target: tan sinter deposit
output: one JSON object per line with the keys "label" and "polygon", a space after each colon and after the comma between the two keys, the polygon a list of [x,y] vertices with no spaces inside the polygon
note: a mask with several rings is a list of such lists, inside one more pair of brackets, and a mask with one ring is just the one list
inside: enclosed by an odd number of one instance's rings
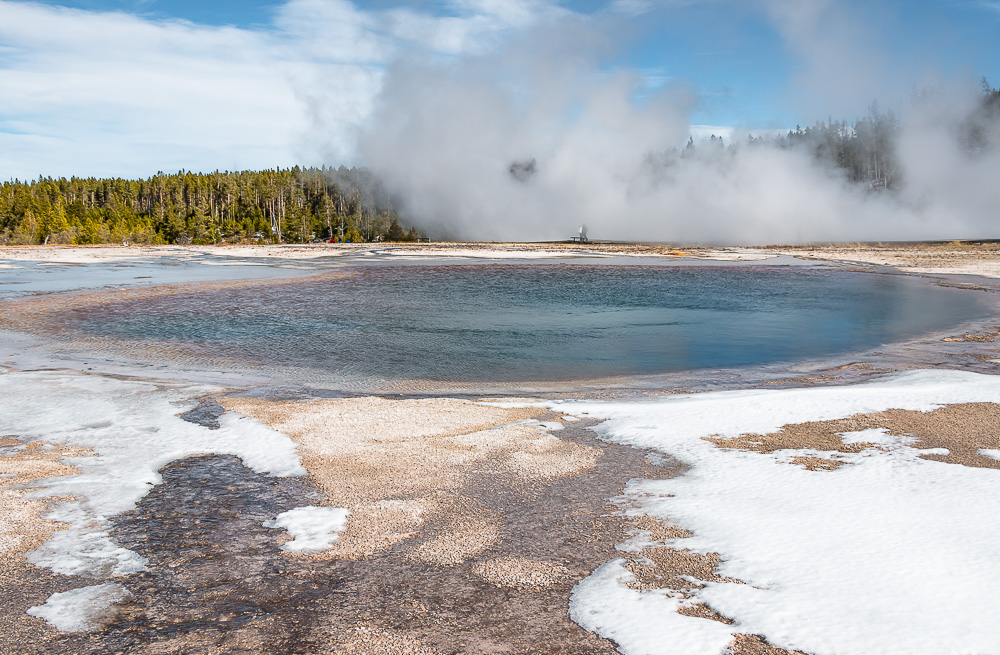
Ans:
{"label": "tan sinter deposit", "polygon": [[574,474],[595,465],[600,450],[564,441],[548,433],[532,419],[547,412],[541,408],[510,409],[446,398],[391,400],[373,397],[296,402],[238,398],[220,399],[226,410],[249,415],[290,436],[299,444],[304,466],[325,495],[324,503],[351,510],[344,532],[323,557],[357,558],[385,550],[404,539],[418,537],[408,551],[409,558],[444,566],[456,565],[483,551],[502,538],[505,518],[462,492],[465,485],[483,483],[484,479],[513,484]]}

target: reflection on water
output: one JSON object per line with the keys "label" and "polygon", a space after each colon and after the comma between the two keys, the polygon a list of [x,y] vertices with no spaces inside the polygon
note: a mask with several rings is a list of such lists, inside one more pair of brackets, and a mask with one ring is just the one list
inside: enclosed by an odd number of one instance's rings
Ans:
{"label": "reflection on water", "polygon": [[909,277],[827,270],[777,267],[638,267],[551,265],[510,265],[502,266],[432,266],[361,269],[351,276],[270,287],[240,288],[152,297],[141,302],[76,309],[64,317],[74,328],[118,338],[163,341],[197,355],[217,355],[265,365],[307,367],[344,377],[470,381],[559,380],[754,365],[811,358],[870,348],[986,316],[989,310],[976,293],[945,289]]}

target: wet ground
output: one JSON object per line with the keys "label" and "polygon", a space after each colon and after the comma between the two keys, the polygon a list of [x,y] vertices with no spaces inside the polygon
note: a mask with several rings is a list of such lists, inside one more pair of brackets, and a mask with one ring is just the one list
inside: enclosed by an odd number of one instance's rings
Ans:
{"label": "wet ground", "polygon": [[[615,653],[614,645],[580,628],[568,618],[568,597],[573,585],[616,554],[614,545],[624,539],[621,522],[605,499],[618,495],[627,479],[671,474],[671,469],[653,465],[637,450],[598,442],[582,422],[560,432],[560,438],[600,447],[604,452],[596,467],[581,475],[524,486],[470,477],[461,491],[506,517],[507,532],[497,546],[464,564],[449,568],[415,562],[402,556],[410,544],[404,541],[390,552],[360,560],[326,560],[290,555],[280,550],[283,532],[262,527],[262,522],[293,507],[317,503],[316,493],[305,480],[271,478],[253,473],[233,457],[192,457],[163,468],[163,481],[134,510],[115,518],[113,536],[118,543],[141,553],[150,563],[147,571],[120,580],[132,595],[115,621],[101,632],[55,635],[34,653],[296,653],[343,652],[542,653]],[[571,573],[566,580],[539,590],[501,588],[483,582],[471,572],[476,563],[509,555],[560,564]],[[380,648],[361,648],[359,639],[384,634]]]}
{"label": "wet ground", "polygon": [[[595,468],[581,475],[527,485],[470,476],[459,492],[506,516],[507,531],[496,547],[459,566],[448,568],[415,562],[403,555],[413,545],[405,540],[389,552],[359,560],[327,560],[293,557],[280,550],[284,532],[263,528],[262,522],[294,507],[321,503],[308,481],[260,476],[230,457],[199,457],[178,461],[162,469],[163,479],[132,511],[115,518],[114,540],[148,558],[148,571],[119,580],[133,595],[105,630],[82,634],[60,634],[22,612],[57,591],[94,584],[93,580],[55,576],[26,564],[12,571],[0,571],[0,613],[13,619],[0,625],[0,653],[577,653],[615,653],[614,644],[581,629],[567,617],[570,589],[600,565],[620,555],[613,546],[624,541],[623,524],[606,499],[616,497],[630,478],[670,475],[671,468],[651,466],[639,451],[598,442],[582,422],[559,432],[559,438],[599,447],[604,454]],[[816,362],[784,363],[772,367],[681,372],[649,383],[660,389],[699,389],[773,385],[839,384],[910,367],[944,367],[995,373],[1000,355],[993,332],[979,339],[977,329],[997,322],[991,317],[977,327],[957,328],[947,340],[935,335],[835,359],[833,368]],[[501,588],[482,582],[471,570],[477,563],[506,556],[526,557],[565,565],[571,577],[542,591]],[[205,427],[217,426],[222,407],[208,399],[185,417]],[[594,383],[580,393],[588,397],[637,389],[634,380],[628,388]],[[165,369],[179,365],[171,352],[157,351],[149,356],[170,360]],[[413,384],[415,392],[438,393],[446,384],[426,389]],[[319,382],[308,393],[323,395]],[[313,386],[310,379],[293,390]],[[401,382],[393,391],[410,390]],[[251,393],[273,394],[274,388]]]}

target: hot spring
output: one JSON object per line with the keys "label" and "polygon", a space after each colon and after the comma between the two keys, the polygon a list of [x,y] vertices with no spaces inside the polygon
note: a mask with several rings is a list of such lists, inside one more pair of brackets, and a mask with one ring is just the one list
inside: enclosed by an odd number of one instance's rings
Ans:
{"label": "hot spring", "polygon": [[985,294],[942,287],[915,277],[811,267],[764,266],[638,266],[542,264],[504,264],[496,265],[427,265],[358,267],[290,283],[162,294],[126,303],[107,303],[69,310],[60,317],[65,325],[90,336],[141,342],[189,357],[223,358],[266,367],[295,367],[333,378],[408,379],[466,382],[588,379],[758,365],[816,359],[867,349],[946,329],[993,314]]}

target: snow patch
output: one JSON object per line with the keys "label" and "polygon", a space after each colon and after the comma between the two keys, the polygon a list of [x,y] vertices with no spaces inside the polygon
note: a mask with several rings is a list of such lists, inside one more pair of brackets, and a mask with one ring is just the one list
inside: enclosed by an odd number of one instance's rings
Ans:
{"label": "snow patch", "polygon": [[90,516],[77,503],[67,503],[50,513],[47,518],[69,523],[70,527],[56,534],[26,557],[29,562],[37,566],[48,568],[61,575],[97,577],[130,575],[146,569],[146,560],[141,555],[114,543],[109,536],[110,524],[106,519]]}
{"label": "snow patch", "polygon": [[549,431],[556,431],[563,430],[564,426],[562,422],[556,421],[539,421],[538,425],[542,430]]}
{"label": "snow patch", "polygon": [[80,588],[65,592],[52,594],[43,605],[29,608],[27,614],[43,619],[58,630],[64,632],[81,632],[101,628],[104,619],[110,618],[113,606],[127,598],[130,594],[122,587],[114,582]]}
{"label": "snow patch", "polygon": [[847,444],[868,443],[872,443],[877,445],[892,446],[914,441],[913,437],[902,437],[889,434],[888,430],[884,428],[875,428],[852,432],[840,433],[843,443]]}
{"label": "snow patch", "polygon": [[660,653],[675,655],[703,655],[723,652],[732,639],[733,631],[731,627],[721,623],[678,614],[677,610],[683,601],[663,589],[639,593],[627,586],[629,582],[634,582],[634,577],[624,566],[624,560],[616,559],[603,565],[574,588],[570,601],[570,617],[581,626],[619,644],[622,653],[641,655]]}
{"label": "snow patch", "polygon": [[[688,465],[686,473],[674,478],[633,480],[624,493],[643,512],[692,532],[693,536],[672,541],[674,547],[721,555],[719,574],[747,584],[707,582],[692,597],[735,621],[730,627],[706,619],[676,615],[680,599],[627,587],[621,563],[605,565],[578,586],[573,598],[572,615],[581,625],[616,640],[627,655],[686,652],[723,653],[730,633],[762,634],[775,646],[820,655],[1000,653],[996,581],[1000,579],[1000,525],[994,517],[1000,503],[1000,471],[952,465],[920,458],[923,452],[900,440],[858,453],[826,453],[850,464],[831,471],[811,471],[785,463],[791,450],[766,454],[716,447],[702,437],[773,433],[786,424],[837,419],[895,408],[926,412],[950,403],[1000,402],[1000,377],[943,370],[905,372],[877,381],[841,387],[713,392],[628,402],[551,402],[553,410],[607,419],[595,428],[605,439],[663,453]],[[876,441],[878,432],[847,435],[848,440]]]}
{"label": "snow patch", "polygon": [[338,537],[338,533],[343,530],[350,512],[346,509],[340,508],[306,506],[296,508],[280,514],[274,519],[263,522],[264,527],[285,529],[293,539],[280,547],[284,550],[300,553],[309,553],[318,552],[329,548]]}
{"label": "snow patch", "polygon": [[996,460],[1000,460],[1000,450],[996,449],[981,449],[977,452],[981,455]]}
{"label": "snow patch", "polygon": [[541,431],[547,433],[564,429],[563,423],[556,421],[540,421],[536,419],[526,419],[515,422],[521,424],[535,426]]}
{"label": "snow patch", "polygon": [[224,454],[238,457],[254,471],[277,476],[305,476],[294,441],[248,417],[227,413],[221,417],[218,431],[182,420],[178,415],[196,407],[199,397],[221,390],[207,385],[139,382],[66,372],[12,372],[0,377],[0,397],[4,397],[4,410],[0,415],[0,434],[16,434],[25,441],[39,440],[91,449],[95,456],[67,457],[61,461],[79,468],[80,474],[41,480],[31,497],[71,497],[75,499],[58,504],[45,518],[70,524],[27,557],[34,563],[64,574],[89,576],[126,575],[145,568],[141,556],[113,543],[108,534],[108,518],[129,510],[161,480],[158,470],[173,461],[198,454]]}

